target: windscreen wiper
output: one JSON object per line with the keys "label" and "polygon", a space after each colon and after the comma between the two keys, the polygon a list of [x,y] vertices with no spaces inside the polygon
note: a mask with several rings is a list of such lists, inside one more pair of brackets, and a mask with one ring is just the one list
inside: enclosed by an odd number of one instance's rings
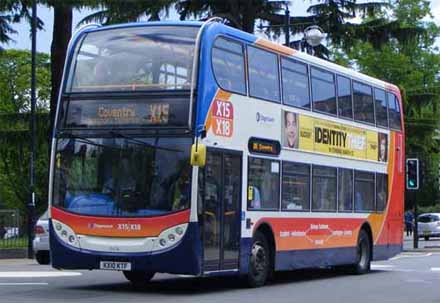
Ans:
{"label": "windscreen wiper", "polygon": [[121,133],[116,131],[110,131],[110,135],[111,134],[118,137],[123,138],[130,141],[131,142],[138,145],[154,149],[169,151],[174,152],[183,152],[182,150],[169,148],[157,146],[134,138]]}

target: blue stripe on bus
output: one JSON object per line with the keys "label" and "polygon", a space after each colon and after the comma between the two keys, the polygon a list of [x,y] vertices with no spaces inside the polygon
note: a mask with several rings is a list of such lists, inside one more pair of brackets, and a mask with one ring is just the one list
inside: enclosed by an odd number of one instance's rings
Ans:
{"label": "blue stripe on bus", "polygon": [[187,231],[181,243],[172,250],[167,251],[160,254],[144,253],[124,253],[94,252],[82,250],[70,247],[58,240],[53,229],[52,224],[49,224],[50,230],[51,261],[54,268],[65,269],[99,269],[100,265],[100,261],[113,261],[132,262],[132,270],[160,272],[195,275],[201,274],[201,257],[202,253],[201,242],[198,240],[199,230],[197,223],[189,223]]}
{"label": "blue stripe on bus", "polygon": [[334,266],[337,265],[352,264],[356,262],[356,247],[349,247],[345,248],[318,249],[306,250],[300,250],[280,251],[276,253],[275,270],[290,270],[306,268]]}
{"label": "blue stripe on bus", "polygon": [[217,91],[218,87],[213,74],[211,62],[211,52],[215,39],[218,35],[222,35],[235,38],[239,41],[251,44],[255,43],[257,37],[248,33],[243,32],[219,23],[212,23],[205,28],[202,38],[202,45],[200,57],[198,82],[197,109],[196,125],[197,135],[202,129],[206,120],[210,106]]}

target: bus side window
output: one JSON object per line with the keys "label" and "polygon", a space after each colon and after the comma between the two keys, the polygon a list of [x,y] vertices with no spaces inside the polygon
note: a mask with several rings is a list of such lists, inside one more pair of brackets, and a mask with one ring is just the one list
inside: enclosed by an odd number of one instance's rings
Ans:
{"label": "bus side window", "polygon": [[243,47],[241,43],[236,42],[220,37],[216,39],[212,53],[213,72],[219,86],[225,90],[242,94],[246,94],[246,87],[244,63],[244,56]]}
{"label": "bus side window", "polygon": [[348,78],[341,76],[338,75],[337,78],[338,103],[338,115],[343,117],[352,119],[353,117],[352,91],[351,90],[351,80]]}
{"label": "bus side window", "polygon": [[290,59],[285,58],[281,58],[282,74],[283,98],[284,104],[310,109],[309,83],[308,82],[308,69],[307,65],[297,61]]}
{"label": "bus side window", "polygon": [[279,207],[279,191],[280,163],[277,161],[267,159],[255,158],[250,157],[248,164],[248,209],[277,210]]}
{"label": "bus side window", "polygon": [[312,90],[313,110],[327,113],[335,115],[337,114],[336,109],[336,99],[335,82],[335,78],[334,74],[326,71],[311,67],[311,82]]}
{"label": "bus side window", "polygon": [[280,102],[279,72],[278,71],[278,58],[276,54],[254,47],[248,46],[249,91],[252,97],[260,98],[273,101]]}
{"label": "bus side window", "polygon": [[295,211],[310,211],[310,165],[301,163],[293,163],[284,161],[282,169],[283,170],[282,181],[282,210]]}
{"label": "bus side window", "polygon": [[388,107],[385,93],[383,90],[374,88],[375,102],[375,106],[376,122],[378,126],[387,127],[388,127]]}
{"label": "bus side window", "polygon": [[388,196],[388,175],[384,174],[377,173],[376,176],[376,209],[379,213],[380,212],[384,211],[386,208]]}
{"label": "bus side window", "polygon": [[368,123],[375,124],[374,109],[374,103],[372,93],[372,87],[355,81],[353,81],[354,106],[354,116],[355,120]]}
{"label": "bus side window", "polygon": [[388,99],[389,109],[388,107],[389,119],[389,126],[394,129],[401,130],[400,108],[398,99],[395,95],[391,93],[387,93]]}
{"label": "bus side window", "polygon": [[336,168],[313,165],[312,170],[312,211],[323,211],[332,212],[336,211],[337,182],[336,180],[337,174],[337,170]]}
{"label": "bus side window", "polygon": [[361,171],[355,171],[355,193],[354,197],[355,207],[355,212],[375,211],[375,174],[373,173]]}
{"label": "bus side window", "polygon": [[338,171],[338,208],[340,212],[352,212],[353,208],[353,170],[349,169],[339,168]]}

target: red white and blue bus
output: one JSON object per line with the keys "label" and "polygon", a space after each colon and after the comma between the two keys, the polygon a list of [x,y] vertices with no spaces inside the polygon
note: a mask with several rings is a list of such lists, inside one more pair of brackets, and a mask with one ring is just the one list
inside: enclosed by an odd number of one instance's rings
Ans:
{"label": "red white and blue bus", "polygon": [[220,275],[244,275],[251,286],[262,286],[273,271],[326,266],[347,266],[357,273],[369,272],[371,260],[382,260],[396,255],[402,248],[402,235],[404,179],[404,135],[401,96],[396,86],[224,25],[220,22],[150,22],[103,27],[89,26],[79,31],[70,43],[58,106],[52,145],[50,180],[50,242],[53,267],[61,269],[119,270],[132,282],[146,282],[159,272],[199,276]]}

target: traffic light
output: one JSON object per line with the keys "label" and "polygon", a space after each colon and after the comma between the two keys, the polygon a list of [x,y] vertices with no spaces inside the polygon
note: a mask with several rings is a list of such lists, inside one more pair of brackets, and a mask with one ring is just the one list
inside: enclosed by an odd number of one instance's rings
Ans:
{"label": "traffic light", "polygon": [[406,162],[406,186],[407,190],[418,190],[419,188],[419,160],[415,158],[411,158],[413,159],[407,159]]}

